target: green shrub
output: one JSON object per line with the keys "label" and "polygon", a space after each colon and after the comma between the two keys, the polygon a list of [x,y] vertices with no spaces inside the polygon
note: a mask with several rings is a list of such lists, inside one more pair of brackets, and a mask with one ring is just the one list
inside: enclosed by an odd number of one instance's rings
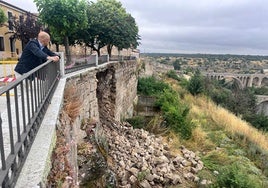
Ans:
{"label": "green shrub", "polygon": [[147,77],[145,78],[139,78],[138,80],[138,84],[137,88],[138,94],[142,94],[148,96],[154,96],[160,93],[165,89],[167,89],[171,87],[167,84],[163,82],[158,80],[154,77]]}
{"label": "green shrub", "polygon": [[130,118],[126,120],[127,122],[131,124],[134,128],[144,128],[146,124],[146,120],[145,117],[141,116],[136,116],[131,118]]}
{"label": "green shrub", "polygon": [[182,138],[184,139],[188,139],[191,137],[194,126],[192,122],[188,119],[189,109],[189,107],[180,103],[178,95],[175,91],[166,89],[162,94],[158,96],[158,98],[156,102],[156,106],[160,108],[163,114],[163,116],[166,122],[166,125],[176,133],[179,133]]}
{"label": "green shrub", "polygon": [[219,187],[238,188],[257,188],[262,187],[261,183],[258,178],[255,177],[250,175],[247,171],[241,164],[237,163],[233,163],[233,164],[226,166],[220,169],[220,173],[217,178],[216,183],[211,187]]}
{"label": "green shrub", "polygon": [[175,80],[180,81],[180,79],[177,74],[174,70],[171,70],[167,72],[167,77],[171,78]]}
{"label": "green shrub", "polygon": [[226,153],[222,150],[223,151],[219,151],[215,150],[216,151],[213,151],[209,153],[205,156],[202,159],[202,160],[204,164],[205,167],[206,165],[206,168],[212,171],[217,170],[223,165],[228,165],[229,163],[228,157]]}
{"label": "green shrub", "polygon": [[187,87],[188,91],[193,95],[197,95],[203,93],[204,91],[205,84],[204,79],[199,71],[196,71],[194,75],[193,75],[189,81],[189,83]]}
{"label": "green shrub", "polygon": [[[159,108],[163,114],[164,121],[166,122],[165,125],[168,128],[172,130],[176,133],[179,133],[183,139],[188,139],[191,137],[193,128],[194,128],[194,124],[190,120],[188,117],[189,111],[189,107],[181,103],[179,99],[179,95],[167,84],[161,81],[160,81],[153,77],[148,77],[146,78],[140,78],[138,82],[138,93],[149,96],[156,96],[157,99],[155,104],[157,108]],[[135,127],[132,122],[131,124]]]}
{"label": "green shrub", "polygon": [[257,95],[268,95],[268,88],[263,86],[264,87],[260,87],[258,88],[252,87],[251,90],[253,90],[254,94]]}
{"label": "green shrub", "polygon": [[262,114],[247,114],[242,117],[246,120],[246,121],[250,123],[255,127],[264,131],[268,131],[268,117]]}

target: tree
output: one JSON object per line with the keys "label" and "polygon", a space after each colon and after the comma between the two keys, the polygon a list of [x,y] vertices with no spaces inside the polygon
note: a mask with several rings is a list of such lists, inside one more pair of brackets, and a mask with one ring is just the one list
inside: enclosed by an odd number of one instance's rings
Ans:
{"label": "tree", "polygon": [[264,131],[268,131],[268,117],[263,114],[256,114],[252,113],[254,114],[247,114],[243,116],[244,119],[250,123],[255,127]]}
{"label": "tree", "polygon": [[106,28],[104,22],[105,20],[109,18],[106,17],[105,8],[102,9],[102,6],[98,6],[98,4],[93,2],[89,2],[91,3],[87,6],[87,13],[88,25],[86,29],[81,30],[76,34],[80,36],[78,41],[76,42],[79,44],[86,44],[84,45],[93,49],[93,50],[97,52],[100,57],[100,49],[106,45],[104,42],[99,39],[103,38],[106,31],[105,28]]}
{"label": "tree", "polygon": [[41,28],[41,24],[37,21],[37,17],[31,13],[29,12],[26,13],[26,19],[22,14],[19,18],[14,16],[13,19],[9,20],[9,23],[10,25],[5,25],[8,27],[11,25],[12,26],[13,30],[6,33],[7,35],[7,33],[11,34],[10,39],[21,40],[22,42],[22,47],[24,50],[24,47],[28,42],[31,39],[37,37],[38,33],[39,33]]}
{"label": "tree", "polygon": [[202,76],[201,75],[200,71],[196,71],[192,78],[190,80],[187,88],[189,92],[193,95],[197,95],[203,92],[204,90],[204,80]]}
{"label": "tree", "polygon": [[135,19],[129,14],[121,15],[123,16],[119,16],[118,26],[114,28],[111,30],[111,34],[113,37],[112,36],[108,42],[107,40],[107,50],[109,55],[111,55],[113,46],[115,46],[119,49],[118,50],[126,49],[130,48],[135,49],[139,44],[138,40],[140,40],[140,38],[138,34],[138,28],[135,22]]}
{"label": "tree", "polygon": [[0,25],[1,25],[7,21],[7,18],[3,10],[0,8]]}
{"label": "tree", "polygon": [[87,27],[88,22],[87,21],[87,17],[86,10],[87,4],[85,0],[67,0],[69,1],[63,0],[34,0],[39,11],[41,20],[48,25],[50,31],[54,38],[59,41],[57,42],[61,44],[63,43],[65,47],[65,51],[67,59],[67,64],[71,64],[71,57],[69,45],[70,45],[70,40],[69,42],[70,37],[76,34],[76,32]]}
{"label": "tree", "polygon": [[176,59],[173,63],[174,69],[176,70],[180,70],[181,69],[181,65],[180,60]]}
{"label": "tree", "polygon": [[115,46],[120,50],[124,48],[135,48],[139,45],[138,40],[140,39],[138,33],[138,28],[133,17],[129,14],[127,14],[125,9],[123,8],[121,3],[115,0],[98,0],[96,3],[92,2],[88,8],[88,16],[89,24],[87,29],[81,32],[83,37],[82,40],[86,45],[90,47],[100,55],[100,49],[107,45],[107,50],[109,55],[111,55],[112,47]]}
{"label": "tree", "polygon": [[255,113],[256,101],[256,97],[253,92],[253,91],[247,88],[242,90],[237,88],[236,88],[232,90],[232,93],[227,102],[227,108],[237,115],[240,115],[245,116],[249,114],[253,114]]}

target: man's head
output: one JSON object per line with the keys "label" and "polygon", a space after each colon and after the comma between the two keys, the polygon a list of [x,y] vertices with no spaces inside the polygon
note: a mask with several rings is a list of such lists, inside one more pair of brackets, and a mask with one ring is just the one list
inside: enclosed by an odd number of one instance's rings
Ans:
{"label": "man's head", "polygon": [[47,46],[49,44],[50,40],[50,35],[47,33],[43,31],[41,31],[38,35],[38,39],[40,43],[44,46]]}

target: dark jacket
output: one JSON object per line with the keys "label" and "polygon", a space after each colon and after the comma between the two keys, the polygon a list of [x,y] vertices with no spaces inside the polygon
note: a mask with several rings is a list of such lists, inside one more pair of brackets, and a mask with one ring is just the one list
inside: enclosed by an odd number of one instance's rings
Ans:
{"label": "dark jacket", "polygon": [[46,47],[45,47],[41,50],[40,44],[39,43],[37,39],[32,39],[34,40],[30,40],[25,47],[17,65],[16,64],[15,70],[17,73],[22,74],[26,73],[35,68],[43,63],[47,61],[47,57],[50,56],[55,56],[56,54],[51,51]]}

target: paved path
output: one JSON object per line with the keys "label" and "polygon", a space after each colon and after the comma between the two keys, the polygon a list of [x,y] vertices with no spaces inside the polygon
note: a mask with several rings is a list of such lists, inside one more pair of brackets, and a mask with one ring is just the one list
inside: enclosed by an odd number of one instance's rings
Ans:
{"label": "paved path", "polygon": [[[6,96],[4,95],[5,96],[0,96],[0,113],[2,121],[3,140],[4,142],[5,159],[7,159],[8,156],[11,150],[10,143],[10,135],[9,124],[7,108],[6,100]],[[18,132],[15,114],[15,104],[14,97],[12,94],[10,97],[10,101],[11,105],[9,106],[11,107],[12,121],[11,119],[13,134],[14,144],[16,143],[18,139],[17,138]],[[22,121],[22,114],[23,113],[19,113],[19,117],[20,121]],[[20,128],[20,133],[22,133],[23,129],[22,124],[21,122]],[[21,106],[20,103],[18,107],[19,112],[21,112]],[[21,104],[20,100],[20,96],[18,100]]]}

